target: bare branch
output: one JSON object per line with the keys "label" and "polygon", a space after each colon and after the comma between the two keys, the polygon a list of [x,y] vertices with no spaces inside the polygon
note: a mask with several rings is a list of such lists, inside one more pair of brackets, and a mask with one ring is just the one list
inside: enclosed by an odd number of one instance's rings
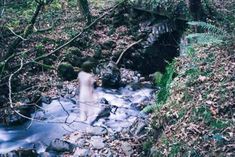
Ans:
{"label": "bare branch", "polygon": [[21,59],[21,63],[20,68],[15,71],[15,72],[11,74],[8,81],[9,95],[9,99],[10,107],[13,109],[14,108],[12,100],[12,90],[11,86],[12,88],[11,83],[12,77],[17,73],[23,68],[23,59]]}
{"label": "bare branch", "polygon": [[108,14],[115,9],[120,5],[126,1],[123,1],[119,3],[109,10],[95,20],[90,24],[87,26],[79,33],[73,37],[68,41],[64,44],[58,47],[54,50],[49,53],[48,53],[37,58],[33,61],[25,63],[28,64],[29,64],[35,61],[38,61],[43,59],[57,52],[63,48],[67,46],[72,42],[78,38],[87,30],[96,24],[97,22]]}
{"label": "bare branch", "polygon": [[10,30],[10,32],[19,38],[23,40],[27,40],[21,36],[17,34],[11,29],[9,27],[5,27],[9,30]]}
{"label": "bare branch", "polygon": [[[23,36],[23,39],[25,39],[33,32],[33,28],[37,18],[44,5],[42,3],[38,3],[38,4],[34,13],[32,17],[29,25],[25,28]],[[18,36],[18,38],[13,41],[13,42],[9,47],[7,55],[4,58],[4,59],[9,57],[10,56],[14,53],[14,49],[23,41],[21,37],[20,39]]]}
{"label": "bare branch", "polygon": [[5,0],[3,0],[3,5],[0,6],[1,8],[2,6],[1,14],[0,12],[0,17],[2,17],[4,13],[5,9]]}
{"label": "bare branch", "polygon": [[118,65],[124,54],[125,53],[132,47],[136,45],[142,41],[142,39],[141,39],[137,41],[128,46],[120,55],[117,61],[116,60],[116,65]]}

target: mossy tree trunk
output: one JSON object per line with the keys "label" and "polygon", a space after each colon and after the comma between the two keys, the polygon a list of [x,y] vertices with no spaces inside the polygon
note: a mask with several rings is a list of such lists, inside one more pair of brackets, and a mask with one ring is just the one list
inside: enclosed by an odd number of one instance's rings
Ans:
{"label": "mossy tree trunk", "polygon": [[190,12],[192,16],[194,21],[204,21],[203,17],[204,13],[203,12],[202,1],[200,0],[186,0],[186,2],[188,6]]}
{"label": "mossy tree trunk", "polygon": [[91,15],[89,5],[88,0],[77,0],[77,4],[81,13],[82,16],[87,20],[87,24],[90,24],[91,22]]}

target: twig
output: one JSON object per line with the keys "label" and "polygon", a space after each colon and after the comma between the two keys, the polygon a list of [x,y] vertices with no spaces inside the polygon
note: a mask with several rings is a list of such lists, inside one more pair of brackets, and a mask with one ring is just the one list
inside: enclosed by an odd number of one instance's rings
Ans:
{"label": "twig", "polygon": [[11,81],[13,76],[20,71],[23,67],[23,59],[21,59],[21,63],[20,68],[15,71],[15,72],[11,74],[8,81],[9,95],[9,99],[10,107],[15,113],[24,118],[32,121],[35,120],[36,120],[36,119],[26,116],[22,114],[18,111],[14,109],[12,98],[12,90]]}
{"label": "twig", "polygon": [[55,69],[53,70],[57,69],[52,66],[45,64],[35,61],[33,63],[37,64],[43,67],[50,69]]}
{"label": "twig", "polygon": [[120,62],[120,61],[122,58],[124,54],[125,53],[132,47],[136,45],[142,41],[142,39],[141,39],[137,41],[128,46],[120,55],[117,61],[116,60],[116,64],[117,66]]}
{"label": "twig", "polygon": [[[36,22],[36,20],[38,16],[44,5],[44,3],[38,3],[38,4],[34,13],[31,19],[30,24],[26,27],[24,31],[23,38],[27,38],[33,31],[33,28]],[[20,39],[19,37],[15,39],[9,47],[8,50],[8,52],[4,58],[8,58],[10,56],[14,53],[14,49],[23,41],[21,37]]]}
{"label": "twig", "polygon": [[16,110],[14,108],[12,98],[12,90],[11,81],[13,76],[20,71],[23,67],[23,59],[21,59],[21,64],[20,68],[15,71],[15,72],[11,74],[8,81],[9,95],[9,99],[10,107],[15,113],[24,118],[32,121],[35,119],[30,117],[29,117],[22,114]]}
{"label": "twig", "polygon": [[13,76],[20,71],[23,67],[23,59],[21,59],[21,63],[20,68],[15,71],[15,72],[10,75],[8,82],[9,94],[9,98],[10,106],[13,110],[14,107],[12,101],[12,95],[11,82]]}
{"label": "twig", "polygon": [[3,5],[1,6],[0,7],[2,7],[1,14],[0,12],[0,17],[2,17],[4,13],[5,9],[5,4],[6,6],[5,1],[6,0],[3,0]]}
{"label": "twig", "polygon": [[24,41],[27,40],[21,36],[17,34],[11,29],[9,27],[5,27],[9,30],[10,30],[10,32],[16,36]]}
{"label": "twig", "polygon": [[26,129],[28,129],[32,126],[33,122],[35,119],[35,114],[34,114],[31,121],[30,122],[30,123],[27,127]]}
{"label": "twig", "polygon": [[66,110],[60,100],[60,98],[58,101],[64,111],[66,112],[67,116],[65,120],[65,123],[67,123],[67,121],[70,115],[68,111]]}

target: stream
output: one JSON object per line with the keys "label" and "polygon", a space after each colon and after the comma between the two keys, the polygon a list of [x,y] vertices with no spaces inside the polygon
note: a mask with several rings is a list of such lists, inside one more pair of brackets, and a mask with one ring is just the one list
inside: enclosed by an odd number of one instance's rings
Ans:
{"label": "stream", "polygon": [[43,103],[41,107],[35,112],[31,116],[36,120],[27,122],[22,125],[16,126],[6,126],[0,125],[0,154],[4,154],[14,150],[23,149],[35,149],[37,153],[45,152],[51,141],[58,138],[60,139],[74,132],[91,132],[93,131],[96,136],[99,132],[99,130],[104,128],[110,134],[114,134],[120,132],[132,132],[136,132],[138,135],[138,130],[133,131],[132,127],[137,120],[140,119],[143,121],[148,117],[139,110],[141,104],[148,104],[152,101],[154,101],[154,96],[155,90],[150,88],[142,87],[140,89],[134,90],[130,86],[126,86],[118,89],[106,89],[99,87],[95,91],[99,98],[109,104],[110,108],[110,113],[96,120],[93,125],[86,124],[85,122],[79,121],[79,105],[74,103],[75,97],[71,98],[61,98],[54,100],[49,104]]}

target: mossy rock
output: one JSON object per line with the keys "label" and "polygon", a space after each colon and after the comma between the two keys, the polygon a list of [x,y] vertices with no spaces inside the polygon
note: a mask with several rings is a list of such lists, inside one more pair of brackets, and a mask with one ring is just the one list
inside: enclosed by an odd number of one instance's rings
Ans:
{"label": "mossy rock", "polygon": [[87,72],[91,72],[94,66],[94,63],[88,60],[84,62],[81,67],[82,70]]}
{"label": "mossy rock", "polygon": [[82,55],[80,49],[79,49],[75,47],[71,47],[67,50],[66,55],[64,61],[68,62],[73,66],[80,67],[82,64]]}
{"label": "mossy rock", "polygon": [[109,40],[104,41],[101,46],[103,49],[107,50],[115,48],[117,45],[115,41],[110,39],[107,39]]}
{"label": "mossy rock", "polygon": [[67,62],[65,62],[61,63],[58,67],[58,74],[63,80],[67,80],[69,81],[73,80],[77,78],[77,74],[74,69],[72,65],[71,64]]}
{"label": "mossy rock", "polygon": [[36,53],[36,57],[39,57],[45,54],[45,50],[46,52],[44,45],[41,43],[40,43],[36,45],[35,48]]}
{"label": "mossy rock", "polygon": [[162,80],[163,74],[160,72],[155,72],[154,75],[154,82],[156,85],[160,85],[160,84]]}
{"label": "mossy rock", "polygon": [[54,65],[54,62],[57,58],[58,57],[54,55],[50,55],[50,56],[43,59],[43,64],[47,65],[51,65],[49,66]]}
{"label": "mossy rock", "polygon": [[68,49],[68,53],[71,54],[75,55],[79,57],[81,57],[82,54],[79,48],[75,47],[71,47]]}

